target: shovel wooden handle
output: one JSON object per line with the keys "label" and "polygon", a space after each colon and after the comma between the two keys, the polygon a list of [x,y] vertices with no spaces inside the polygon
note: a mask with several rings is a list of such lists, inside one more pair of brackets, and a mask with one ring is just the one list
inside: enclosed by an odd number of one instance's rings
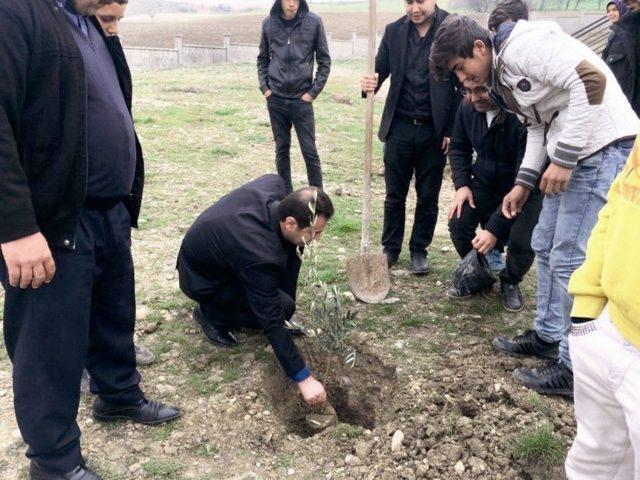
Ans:
{"label": "shovel wooden handle", "polygon": [[[365,253],[369,252],[371,245],[370,220],[371,220],[371,186],[372,164],[373,136],[373,123],[375,100],[375,93],[370,91],[367,95],[365,125],[364,177],[363,186],[362,229],[361,252]],[[370,75],[375,75],[375,66],[376,44],[377,35],[376,28],[376,0],[369,0],[368,60],[367,73]]]}

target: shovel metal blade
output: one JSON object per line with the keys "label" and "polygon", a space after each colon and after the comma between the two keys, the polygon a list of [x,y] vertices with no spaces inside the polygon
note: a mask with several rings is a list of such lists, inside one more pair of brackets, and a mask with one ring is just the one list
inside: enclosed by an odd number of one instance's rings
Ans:
{"label": "shovel metal blade", "polygon": [[366,303],[379,303],[387,297],[391,286],[386,255],[368,252],[364,253],[348,258],[346,262],[346,271],[348,276],[349,284],[353,293],[357,298]]}

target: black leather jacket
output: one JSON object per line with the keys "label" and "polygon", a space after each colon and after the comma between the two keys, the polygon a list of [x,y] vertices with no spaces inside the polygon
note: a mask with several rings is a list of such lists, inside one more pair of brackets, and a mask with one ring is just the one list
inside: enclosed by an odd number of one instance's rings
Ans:
{"label": "black leather jacket", "polygon": [[[300,98],[305,92],[316,98],[324,88],[330,72],[331,60],[323,24],[320,17],[310,12],[306,0],[301,0],[297,18],[290,32],[288,32],[282,20],[282,9],[280,0],[276,0],[268,17],[263,21],[259,55],[257,59],[257,64],[260,89],[263,93],[268,90],[278,96],[286,98]],[[319,65],[314,80],[314,56]]]}

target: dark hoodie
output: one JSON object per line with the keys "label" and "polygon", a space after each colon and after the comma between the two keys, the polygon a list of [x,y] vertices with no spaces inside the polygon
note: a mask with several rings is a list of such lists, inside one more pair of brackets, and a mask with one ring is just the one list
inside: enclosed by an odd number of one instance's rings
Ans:
{"label": "dark hoodie", "polygon": [[[263,21],[259,55],[257,61],[259,82],[261,92],[271,90],[273,94],[285,98],[300,98],[307,92],[314,98],[318,96],[324,87],[330,73],[331,59],[323,25],[320,17],[310,11],[306,0],[301,0],[297,16],[292,28],[286,28],[282,18],[283,12],[280,0],[276,0],[268,17]],[[314,80],[314,57],[319,65]]]}

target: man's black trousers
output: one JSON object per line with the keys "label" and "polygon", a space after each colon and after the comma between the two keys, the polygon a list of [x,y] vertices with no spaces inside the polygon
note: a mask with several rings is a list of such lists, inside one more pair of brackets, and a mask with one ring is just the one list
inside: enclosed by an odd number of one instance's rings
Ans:
{"label": "man's black trousers", "polygon": [[436,137],[432,123],[428,122],[420,125],[396,117],[393,122],[386,142],[384,155],[386,196],[384,207],[384,225],[382,237],[382,244],[385,251],[395,255],[399,254],[403,243],[406,213],[406,199],[409,189],[411,178],[415,173],[415,184],[417,199],[413,228],[410,243],[410,252],[425,253],[433,238],[438,216],[438,202],[446,159],[441,148],[441,143]]}
{"label": "man's black trousers", "polygon": [[[209,279],[194,268],[181,252],[178,258],[177,266],[179,275],[180,287],[184,294],[199,304],[205,318],[211,325],[223,331],[227,331],[241,328],[258,329],[264,328],[259,323],[249,307],[246,291],[240,282],[231,278],[222,283],[219,278],[214,280]],[[284,311],[286,321],[292,318],[296,308],[295,300],[298,275],[298,269],[290,269],[282,280],[278,290]]]}
{"label": "man's black trousers", "polygon": [[290,156],[291,140],[292,125],[295,129],[306,166],[309,185],[322,188],[323,184],[321,166],[315,142],[315,123],[313,106],[312,102],[306,102],[301,99],[288,99],[276,96],[272,94],[267,100],[268,109],[275,143],[276,159],[276,166],[278,174],[285,179],[288,194],[292,191],[291,164]]}
{"label": "man's black trousers", "polygon": [[133,339],[135,319],[134,273],[130,247],[130,217],[123,203],[104,211],[86,209],[81,213],[74,250],[54,249],[52,253],[56,264],[56,273],[52,282],[36,290],[13,288],[8,283],[6,265],[2,264],[0,278],[5,289],[4,322],[4,337],[9,356],[13,364],[14,403],[18,425],[28,447],[27,456],[49,470],[64,474],[81,464],[80,430],[76,420],[79,405],[81,377],[85,364],[92,378],[91,391],[107,401],[124,404],[139,402],[144,396],[139,387],[140,376],[137,372]]}
{"label": "man's black trousers", "polygon": [[[505,269],[500,273],[501,282],[514,285],[520,283],[531,267],[536,256],[531,246],[531,239],[533,231],[538,222],[538,218],[542,207],[542,196],[538,189],[535,189],[522,211],[512,225],[509,238]],[[473,247],[471,242],[476,235],[476,230],[479,224],[483,229],[492,214],[499,208],[506,193],[502,189],[487,185],[474,179],[470,187],[472,191],[476,208],[472,208],[467,202],[463,207],[460,220],[455,216],[449,222],[449,228],[452,241],[460,257],[464,258]],[[496,248],[502,249],[505,245],[499,240]]]}

